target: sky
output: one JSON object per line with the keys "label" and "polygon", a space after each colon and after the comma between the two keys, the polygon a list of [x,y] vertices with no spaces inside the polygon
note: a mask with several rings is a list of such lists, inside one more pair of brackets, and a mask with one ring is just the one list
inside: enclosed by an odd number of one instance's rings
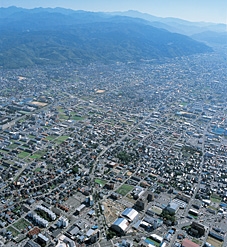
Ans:
{"label": "sky", "polygon": [[227,0],[0,0],[0,7],[5,7],[14,6],[26,8],[47,7],[59,7],[68,8],[76,10],[81,10],[99,12],[109,12],[120,11],[135,10],[157,16],[162,17],[174,17],[186,20],[200,22],[200,21],[205,22],[223,23],[227,24]]}

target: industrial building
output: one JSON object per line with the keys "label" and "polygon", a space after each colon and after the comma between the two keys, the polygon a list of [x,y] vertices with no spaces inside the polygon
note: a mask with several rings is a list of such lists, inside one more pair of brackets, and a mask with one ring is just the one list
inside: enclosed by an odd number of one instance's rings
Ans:
{"label": "industrial building", "polygon": [[144,221],[148,223],[152,226],[153,229],[156,229],[162,225],[163,225],[163,220],[156,218],[148,216],[145,216],[143,220]]}
{"label": "industrial building", "polygon": [[82,204],[76,209],[75,214],[78,215],[86,208],[86,205],[84,204]]}
{"label": "industrial building", "polygon": [[112,224],[111,228],[115,231],[122,235],[126,235],[124,234],[126,233],[129,226],[129,224],[128,220],[127,220],[124,218],[119,218]]}
{"label": "industrial building", "polygon": [[128,219],[129,222],[131,222],[138,218],[139,213],[134,209],[132,208],[127,208],[123,211],[122,216],[123,216]]}

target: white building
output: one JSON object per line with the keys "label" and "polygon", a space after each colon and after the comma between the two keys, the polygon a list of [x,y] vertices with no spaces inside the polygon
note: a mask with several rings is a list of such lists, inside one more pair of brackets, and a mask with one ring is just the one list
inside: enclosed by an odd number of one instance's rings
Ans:
{"label": "white building", "polygon": [[41,211],[42,211],[46,212],[51,219],[52,221],[56,220],[56,214],[54,213],[50,210],[45,207],[41,206],[42,205],[37,205],[36,210]]}
{"label": "white building", "polygon": [[126,235],[125,234],[129,226],[129,222],[124,218],[119,218],[112,224],[111,228],[122,235]]}
{"label": "white building", "polygon": [[135,209],[131,208],[127,208],[123,211],[122,216],[123,216],[129,220],[131,222],[135,220],[138,216],[139,214]]}
{"label": "white building", "polygon": [[60,229],[62,227],[63,228],[68,227],[69,222],[68,219],[62,216],[58,219],[57,225]]}
{"label": "white building", "polygon": [[37,224],[46,228],[47,226],[48,228],[48,221],[42,218],[38,215],[34,213],[30,212],[29,214],[28,212],[28,216],[34,220]]}

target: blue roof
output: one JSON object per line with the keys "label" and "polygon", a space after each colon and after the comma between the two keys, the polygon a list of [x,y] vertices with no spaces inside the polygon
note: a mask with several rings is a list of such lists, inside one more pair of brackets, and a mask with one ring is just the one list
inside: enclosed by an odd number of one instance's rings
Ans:
{"label": "blue roof", "polygon": [[138,229],[139,225],[140,227],[141,221],[142,220],[140,220],[136,222],[132,227],[136,229]]}
{"label": "blue roof", "polygon": [[155,243],[151,241],[151,240],[147,238],[147,239],[144,240],[145,243],[150,244],[153,246],[155,246]]}
{"label": "blue roof", "polygon": [[227,204],[222,202],[221,204],[220,202],[220,207],[224,207],[227,208]]}
{"label": "blue roof", "polygon": [[126,219],[122,218],[118,218],[114,223],[114,225],[119,225]]}
{"label": "blue roof", "polygon": [[132,208],[127,208],[123,211],[122,215],[128,215],[132,210]]}
{"label": "blue roof", "polygon": [[171,202],[170,202],[168,206],[168,207],[173,209],[176,210],[180,207],[179,206],[177,203]]}

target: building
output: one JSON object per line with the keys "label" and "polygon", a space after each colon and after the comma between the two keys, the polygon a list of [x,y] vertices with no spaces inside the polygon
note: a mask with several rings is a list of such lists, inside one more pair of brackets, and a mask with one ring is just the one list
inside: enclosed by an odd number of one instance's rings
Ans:
{"label": "building", "polygon": [[117,243],[113,246],[116,247],[132,247],[133,245],[133,241],[126,239],[128,240],[122,240],[122,242],[121,243]]}
{"label": "building", "polygon": [[40,247],[40,245],[31,240],[30,240],[23,246],[26,247]]}
{"label": "building", "polygon": [[113,190],[114,188],[114,184],[115,183],[111,182],[106,184],[105,185],[104,187],[109,190]]}
{"label": "building", "polygon": [[163,242],[163,238],[159,236],[156,234],[152,234],[151,233],[150,238],[159,243],[162,243]]}
{"label": "building", "polygon": [[179,209],[179,205],[177,203],[171,202],[170,202],[166,208],[166,209],[169,213],[173,215],[176,214]]}
{"label": "building", "polygon": [[202,206],[203,205],[202,201],[201,201],[197,199],[193,201],[192,206],[197,209],[199,210]]}
{"label": "building", "polygon": [[52,212],[52,211],[47,208],[42,206],[43,205],[37,205],[36,210],[41,211],[45,211],[43,212],[47,213],[51,220],[54,220],[52,221],[56,220],[56,214]]}
{"label": "building", "polygon": [[197,210],[191,209],[190,209],[188,213],[195,216],[198,216],[199,212]]}
{"label": "building", "polygon": [[135,208],[141,211],[145,209],[146,208],[148,203],[146,198],[142,197],[138,199],[135,204]]}
{"label": "building", "polygon": [[76,247],[76,246],[75,242],[66,236],[65,235],[61,235],[58,240],[58,242],[56,246],[57,247]]}
{"label": "building", "polygon": [[152,226],[153,229],[156,229],[162,225],[163,225],[163,220],[156,218],[148,216],[145,216],[143,220],[144,221],[148,223]]}
{"label": "building", "polygon": [[201,247],[199,245],[195,243],[188,239],[184,239],[182,242],[182,247]]}
{"label": "building", "polygon": [[47,228],[48,226],[48,221],[42,218],[38,215],[34,213],[30,212],[28,213],[28,217],[32,218],[35,222],[37,224],[43,227]]}
{"label": "building", "polygon": [[44,235],[40,233],[38,235],[38,239],[37,239],[39,243],[44,244],[46,245],[49,241],[49,238],[48,238]]}
{"label": "building", "polygon": [[100,234],[100,230],[96,228],[97,229],[90,229],[86,232],[85,236],[86,234],[85,242],[92,243],[94,243],[98,241],[99,239]]}
{"label": "building", "polygon": [[177,198],[187,203],[189,203],[189,202],[191,198],[189,195],[181,194],[183,193],[178,193],[176,197]]}
{"label": "building", "polygon": [[59,228],[63,228],[67,227],[69,223],[68,219],[62,216],[58,219],[57,225]]}
{"label": "building", "polygon": [[111,226],[112,229],[122,235],[125,235],[126,231],[127,232],[129,225],[128,219],[127,221],[125,218],[118,218]]}
{"label": "building", "polygon": [[139,214],[135,209],[131,208],[127,208],[123,211],[122,216],[123,216],[130,222],[132,222],[137,219]]}
{"label": "building", "polygon": [[78,215],[86,208],[86,205],[85,204],[81,204],[76,210],[75,214]]}
{"label": "building", "polygon": [[192,222],[190,231],[192,235],[198,236],[202,236],[204,235],[206,230],[204,226],[205,225],[200,224],[197,222]]}
{"label": "building", "polygon": [[34,228],[27,233],[27,235],[29,238],[33,238],[33,237],[38,235],[41,231],[38,227],[36,227]]}
{"label": "building", "polygon": [[135,198],[137,199],[138,197],[138,199],[135,204],[135,208],[141,211],[145,209],[146,209],[147,206],[149,202],[153,201],[154,199],[154,194],[152,192],[148,191],[144,192],[142,189],[140,192],[136,194],[135,192],[134,196],[134,200]]}

